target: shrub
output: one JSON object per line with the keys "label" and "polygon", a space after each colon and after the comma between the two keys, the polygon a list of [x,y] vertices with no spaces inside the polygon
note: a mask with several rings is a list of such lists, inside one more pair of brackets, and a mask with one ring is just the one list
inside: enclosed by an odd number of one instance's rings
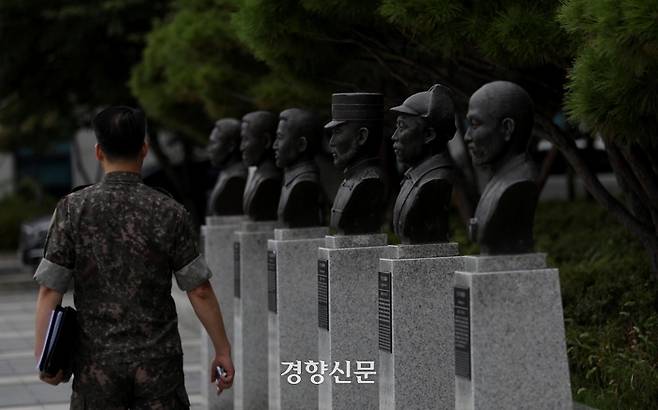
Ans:
{"label": "shrub", "polygon": [[560,269],[560,274],[572,387],[575,400],[600,409],[643,409],[654,408],[658,402],[658,300],[658,285],[650,271],[646,254],[640,244],[603,209],[590,202],[583,201],[572,203],[541,203],[537,213],[535,231],[537,250],[548,253],[549,264]]}
{"label": "shrub", "polygon": [[56,203],[55,199],[44,195],[36,184],[30,180],[23,180],[18,185],[16,192],[0,199],[0,250],[7,251],[12,251],[17,249],[21,224],[33,218],[52,213]]}

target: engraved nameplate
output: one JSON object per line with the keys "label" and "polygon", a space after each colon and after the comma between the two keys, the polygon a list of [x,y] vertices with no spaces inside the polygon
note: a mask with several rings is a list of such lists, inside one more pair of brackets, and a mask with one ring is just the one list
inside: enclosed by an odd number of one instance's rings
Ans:
{"label": "engraved nameplate", "polygon": [[455,346],[455,369],[456,375],[469,379],[471,378],[471,352],[470,329],[470,289],[466,288],[454,287],[454,324]]}
{"label": "engraved nameplate", "polygon": [[241,283],[240,264],[240,242],[234,242],[234,248],[233,246],[234,254],[234,296],[239,298],[241,296],[240,287]]}
{"label": "engraved nameplate", "polygon": [[318,260],[318,326],[329,331],[329,295],[328,272],[328,260]]}
{"label": "engraved nameplate", "polygon": [[378,283],[378,325],[379,349],[387,352],[392,353],[392,302],[391,279],[391,273],[379,272]]}
{"label": "engraved nameplate", "polygon": [[268,307],[269,311],[277,313],[277,284],[276,261],[276,256],[275,251],[269,250],[267,256],[268,280]]}

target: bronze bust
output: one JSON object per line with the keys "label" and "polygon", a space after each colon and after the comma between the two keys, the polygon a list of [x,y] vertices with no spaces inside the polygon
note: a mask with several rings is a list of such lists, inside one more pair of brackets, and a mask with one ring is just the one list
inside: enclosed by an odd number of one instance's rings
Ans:
{"label": "bronze bust", "polygon": [[274,153],[272,147],[277,125],[277,116],[269,111],[256,111],[247,114],[242,118],[241,135],[241,143],[240,148],[244,165],[256,167],[255,171],[248,177],[243,198],[243,212],[253,221],[276,220],[277,216],[277,208],[281,187],[281,172],[274,164]]}
{"label": "bronze bust", "polygon": [[533,103],[527,92],[516,84],[505,81],[496,81],[484,85],[471,96],[467,116],[469,127],[465,139],[475,165],[489,168],[493,175],[485,187],[469,227],[469,236],[478,243],[482,254],[510,254],[531,252],[533,248],[533,221],[539,193],[536,181],[537,170],[528,157],[527,149],[533,126]]}
{"label": "bronze bust", "polygon": [[319,149],[322,128],[317,118],[312,112],[296,108],[290,108],[280,113],[277,134],[274,144],[275,161],[277,166],[284,169],[284,175],[278,209],[278,218],[284,225],[292,228],[299,227],[320,226],[322,220],[321,203],[321,195],[322,191],[319,180],[319,170],[313,158]]}
{"label": "bronze bust", "polygon": [[206,149],[212,165],[220,170],[217,180],[211,192],[207,206],[207,215],[237,215],[242,214],[242,199],[247,176],[247,170],[241,160],[240,141],[241,124],[239,120],[231,118],[225,118],[216,122]]}
{"label": "bronze bust", "polygon": [[403,243],[408,244],[444,242],[448,240],[448,214],[454,176],[454,167],[446,146],[447,142],[454,136],[455,131],[454,104],[451,90],[441,85],[434,85],[427,91],[414,94],[406,99],[402,105],[390,109],[398,113],[395,132],[392,137],[394,151],[398,162],[408,167],[393,209],[393,225],[395,233]]}
{"label": "bronze bust", "polygon": [[386,208],[386,186],[384,180],[384,173],[377,158],[382,139],[383,105],[383,95],[378,93],[341,93],[332,95],[332,121],[325,125],[325,129],[330,129],[332,135],[329,143],[336,167],[344,170],[344,178],[337,192],[332,206],[330,226],[340,234],[358,234],[375,233],[380,230]]}

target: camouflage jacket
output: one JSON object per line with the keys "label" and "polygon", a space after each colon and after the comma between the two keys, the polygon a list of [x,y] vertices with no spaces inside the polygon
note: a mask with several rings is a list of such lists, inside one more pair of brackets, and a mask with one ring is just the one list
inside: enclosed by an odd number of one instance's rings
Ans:
{"label": "camouflage jacket", "polygon": [[143,184],[138,174],[127,172],[113,172],[105,175],[101,182],[65,196],[57,205],[49,231],[44,257],[35,274],[35,278],[41,285],[65,293],[72,278],[74,285],[74,300],[80,329],[78,354],[82,357],[128,361],[165,357],[182,354],[175,305],[171,295],[172,272],[181,290],[191,290],[207,280],[211,274],[198,250],[197,235],[184,208],[170,197]]}

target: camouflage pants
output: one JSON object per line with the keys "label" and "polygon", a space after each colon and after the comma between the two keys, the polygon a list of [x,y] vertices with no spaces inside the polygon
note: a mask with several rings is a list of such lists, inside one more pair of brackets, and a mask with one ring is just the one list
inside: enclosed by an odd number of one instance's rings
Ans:
{"label": "camouflage pants", "polygon": [[184,384],[184,376],[182,366],[182,355],[169,358],[165,358],[136,363],[106,362],[87,360],[81,360],[75,367],[70,410],[110,410],[129,409],[138,410],[147,409],[170,410],[189,409],[189,402]]}

